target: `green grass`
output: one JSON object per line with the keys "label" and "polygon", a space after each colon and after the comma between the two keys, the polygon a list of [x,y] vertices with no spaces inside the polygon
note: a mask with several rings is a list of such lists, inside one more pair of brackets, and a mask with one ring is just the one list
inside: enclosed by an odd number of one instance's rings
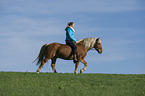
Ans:
{"label": "green grass", "polygon": [[77,74],[79,75],[68,73],[56,73],[58,74],[50,73],[42,73],[38,74],[34,73],[12,72],[0,72],[0,96],[145,96],[145,74],[139,75],[134,75],[128,74],[130,75],[116,74]]}

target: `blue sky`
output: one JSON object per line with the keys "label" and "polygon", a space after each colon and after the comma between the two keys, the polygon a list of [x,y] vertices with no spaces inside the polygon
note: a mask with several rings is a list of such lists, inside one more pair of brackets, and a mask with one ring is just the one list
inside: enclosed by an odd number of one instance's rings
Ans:
{"label": "blue sky", "polygon": [[[88,67],[84,73],[90,73],[129,74],[145,74],[145,11],[145,0],[70,0],[72,1],[64,0],[0,0],[0,71],[5,71],[28,72],[35,72],[39,67],[32,63],[32,62],[38,55],[40,49],[43,44],[48,43],[57,42],[61,43],[65,43],[65,29],[67,22],[71,21],[75,22],[75,31],[76,29],[75,38],[78,40],[83,38],[92,37],[101,38],[102,42],[103,49],[103,53],[99,54],[94,50],[89,51],[87,55],[86,60],[88,63]],[[56,64],[56,68],[59,73],[74,73],[74,65],[72,61],[69,61],[58,59]],[[40,72],[52,72],[50,65],[50,60],[44,66]],[[84,66],[80,63],[78,71]]]}

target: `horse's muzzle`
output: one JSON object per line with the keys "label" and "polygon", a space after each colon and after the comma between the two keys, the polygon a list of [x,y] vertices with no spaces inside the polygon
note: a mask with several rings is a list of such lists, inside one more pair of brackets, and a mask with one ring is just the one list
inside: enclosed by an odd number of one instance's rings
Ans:
{"label": "horse's muzzle", "polygon": [[102,49],[98,49],[98,53],[100,54],[104,51]]}

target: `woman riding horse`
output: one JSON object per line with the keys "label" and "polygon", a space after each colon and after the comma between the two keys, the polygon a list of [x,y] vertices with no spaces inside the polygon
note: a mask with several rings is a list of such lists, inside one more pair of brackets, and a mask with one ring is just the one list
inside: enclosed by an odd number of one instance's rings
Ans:
{"label": "woman riding horse", "polygon": [[[37,73],[39,73],[41,69],[46,62],[51,59],[51,66],[54,73],[56,73],[57,72],[55,68],[55,64],[58,57],[59,58],[66,60],[73,60],[72,50],[70,46],[64,44],[56,43],[49,43],[51,44],[46,44],[42,46],[39,54],[35,61],[38,59],[37,64],[38,66],[40,63],[39,69],[38,67]],[[85,71],[87,66],[87,61],[86,63],[85,58],[86,56],[88,51],[93,48],[97,51],[98,51],[99,54],[101,54],[103,50],[102,47],[101,41],[100,38],[84,38],[86,39],[82,39],[76,42],[77,50],[77,56],[78,62],[75,63],[75,68],[74,73],[78,74],[77,73],[77,69],[80,61],[81,62],[84,64],[84,68],[80,70],[80,74],[81,73]]]}
{"label": "woman riding horse", "polygon": [[76,43],[76,39],[74,37],[74,31],[75,33],[74,26],[74,22],[68,22],[68,24],[65,30],[66,30],[66,37],[65,42],[66,40],[66,45],[68,45],[72,48],[72,52],[74,57],[74,63],[78,61],[77,58],[77,48],[75,44]]}

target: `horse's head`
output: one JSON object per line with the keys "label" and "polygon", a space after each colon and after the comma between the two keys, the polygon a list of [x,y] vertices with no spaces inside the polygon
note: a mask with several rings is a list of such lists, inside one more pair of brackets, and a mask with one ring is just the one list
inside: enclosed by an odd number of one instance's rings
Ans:
{"label": "horse's head", "polygon": [[99,37],[97,40],[96,38],[96,42],[94,46],[95,50],[98,51],[99,54],[101,54],[103,50],[102,47],[101,41]]}

